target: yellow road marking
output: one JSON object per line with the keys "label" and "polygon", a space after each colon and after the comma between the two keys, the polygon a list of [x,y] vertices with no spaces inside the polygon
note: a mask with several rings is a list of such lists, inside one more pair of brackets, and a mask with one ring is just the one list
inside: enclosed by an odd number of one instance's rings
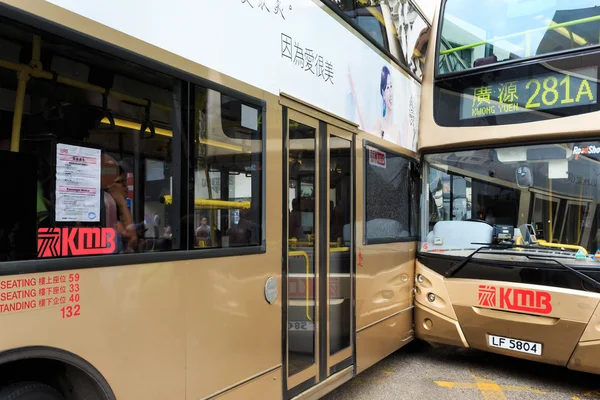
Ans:
{"label": "yellow road marking", "polygon": [[[547,394],[547,392],[537,389],[525,386],[511,385],[500,385],[492,380],[479,377],[472,375],[476,382],[475,383],[469,382],[439,381],[434,381],[438,386],[446,388],[459,389],[476,389],[480,391],[485,400],[507,400],[506,396],[504,392],[519,392],[524,393]],[[582,400],[573,398],[572,400]]]}
{"label": "yellow road marking", "polygon": [[509,392],[523,392],[541,394],[546,394],[548,393],[542,390],[524,386],[512,385],[500,385],[503,390]]}
{"label": "yellow road marking", "polygon": [[473,383],[465,382],[459,382],[439,381],[435,381],[435,382],[438,386],[447,388],[468,389],[477,389],[477,384]]}
{"label": "yellow road marking", "polygon": [[472,374],[473,377],[477,383],[477,387],[480,391],[482,395],[485,400],[507,400],[506,396],[504,392],[500,386],[494,381],[490,379],[486,379]]}
{"label": "yellow road marking", "polygon": [[571,400],[584,400],[584,398],[596,398],[600,397],[600,391],[591,391],[575,396],[573,396]]}

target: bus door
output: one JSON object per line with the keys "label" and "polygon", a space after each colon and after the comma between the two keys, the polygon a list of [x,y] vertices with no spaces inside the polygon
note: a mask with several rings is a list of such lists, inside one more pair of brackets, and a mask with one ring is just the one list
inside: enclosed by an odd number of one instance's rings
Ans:
{"label": "bus door", "polygon": [[284,252],[283,275],[287,282],[287,290],[284,314],[284,354],[285,378],[284,389],[288,398],[305,391],[341,371],[349,379],[353,374],[353,262],[353,133],[327,123],[311,116],[286,108],[284,112],[284,194]]}

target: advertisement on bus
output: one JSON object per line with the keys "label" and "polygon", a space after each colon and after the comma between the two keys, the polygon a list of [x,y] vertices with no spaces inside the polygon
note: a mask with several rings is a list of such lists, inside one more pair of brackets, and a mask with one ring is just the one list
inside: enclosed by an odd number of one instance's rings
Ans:
{"label": "advertisement on bus", "polygon": [[[364,38],[344,25],[339,17],[319,2],[310,0],[246,0],[198,1],[172,0],[167,4],[160,0],[133,0],[129,1],[107,0],[101,2],[70,0],[46,0],[52,3],[134,37],[274,94],[285,93],[359,125],[361,129],[407,149],[416,150],[420,84],[385,56]],[[130,19],[133,15],[149,24],[132,24]]]}

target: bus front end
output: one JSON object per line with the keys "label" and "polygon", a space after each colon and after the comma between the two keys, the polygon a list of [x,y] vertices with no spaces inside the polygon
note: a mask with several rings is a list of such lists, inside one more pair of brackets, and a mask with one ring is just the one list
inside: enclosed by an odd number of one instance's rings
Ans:
{"label": "bus front end", "polygon": [[493,1],[447,0],[442,3],[434,21],[423,82],[419,144],[423,163],[420,249],[416,266],[415,335],[431,343],[468,347],[595,373],[600,372],[600,271],[600,151],[598,87],[600,0],[550,1]]}

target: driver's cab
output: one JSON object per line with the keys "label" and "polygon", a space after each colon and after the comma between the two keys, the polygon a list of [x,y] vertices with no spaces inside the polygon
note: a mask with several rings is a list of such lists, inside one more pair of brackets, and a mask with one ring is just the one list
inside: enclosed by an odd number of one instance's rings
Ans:
{"label": "driver's cab", "polygon": [[[551,144],[459,151],[425,155],[423,161],[423,209],[429,210],[421,216],[421,237],[416,270],[415,325],[416,336],[429,342],[474,348],[594,372],[600,372],[600,333],[594,329],[600,322],[600,314],[596,309],[600,301],[600,256],[596,257],[599,222],[600,189],[597,184],[596,171],[600,162],[600,143],[558,143]],[[590,340],[598,341],[599,346],[592,346]]]}

